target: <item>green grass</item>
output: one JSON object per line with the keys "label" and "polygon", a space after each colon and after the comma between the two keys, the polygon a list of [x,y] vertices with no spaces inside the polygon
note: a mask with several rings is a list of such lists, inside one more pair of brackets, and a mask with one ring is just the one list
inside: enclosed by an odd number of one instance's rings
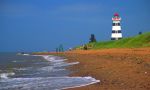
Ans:
{"label": "green grass", "polygon": [[95,49],[110,48],[135,48],[146,47],[150,47],[150,32],[146,32],[148,33],[143,33],[143,34],[132,37],[122,39],[115,41],[107,41],[103,42],[89,43],[86,45],[92,45],[92,48],[90,49]]}

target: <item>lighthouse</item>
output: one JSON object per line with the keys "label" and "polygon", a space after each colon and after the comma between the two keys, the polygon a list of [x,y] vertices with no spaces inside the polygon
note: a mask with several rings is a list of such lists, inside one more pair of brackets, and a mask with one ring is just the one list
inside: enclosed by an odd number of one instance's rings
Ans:
{"label": "lighthouse", "polygon": [[111,40],[117,40],[122,39],[121,25],[120,22],[121,22],[121,18],[118,13],[115,13],[112,19],[113,23],[112,24],[112,29]]}

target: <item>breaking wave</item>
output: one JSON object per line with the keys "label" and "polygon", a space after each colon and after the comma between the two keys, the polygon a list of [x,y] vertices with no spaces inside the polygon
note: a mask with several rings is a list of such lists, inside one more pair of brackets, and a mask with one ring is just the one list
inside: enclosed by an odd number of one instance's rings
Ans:
{"label": "breaking wave", "polygon": [[64,59],[53,56],[54,57],[46,55],[45,55],[41,56],[48,61],[51,61],[49,62],[53,63],[54,67],[59,67],[68,66],[72,65],[79,64],[79,62],[75,62],[67,63],[63,61],[66,61],[68,59]]}
{"label": "breaking wave", "polygon": [[16,74],[12,72],[10,73],[1,73],[0,76],[1,79],[8,79],[10,75],[11,76],[15,75]]}
{"label": "breaking wave", "polygon": [[1,84],[0,85],[0,90],[17,90],[15,89],[19,90],[17,89],[22,90],[54,90],[71,88],[84,86],[95,83],[100,82],[100,81],[95,79],[91,77],[41,77],[37,78],[14,78],[5,80],[1,80],[0,83],[3,83]]}
{"label": "breaking wave", "polygon": [[[92,84],[99,82],[101,81],[96,79],[89,76],[87,77],[67,77],[69,76],[66,76],[70,74],[70,70],[68,74],[68,70],[64,67],[72,65],[79,64],[79,62],[72,62],[68,63],[64,61],[68,60],[60,57],[48,55],[33,55],[36,56],[42,56],[46,61],[42,60],[45,62],[39,61],[33,62],[33,64],[26,67],[14,67],[13,70],[15,71],[8,73],[0,73],[0,90],[59,90],[71,88],[80,87]],[[20,60],[19,62],[21,62]],[[29,64],[31,64],[30,62]]]}

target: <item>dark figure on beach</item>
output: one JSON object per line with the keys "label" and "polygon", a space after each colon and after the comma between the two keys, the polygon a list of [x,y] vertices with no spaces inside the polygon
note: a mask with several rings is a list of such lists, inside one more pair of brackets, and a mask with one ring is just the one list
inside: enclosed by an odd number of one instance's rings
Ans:
{"label": "dark figure on beach", "polygon": [[58,48],[56,48],[56,52],[59,52]]}
{"label": "dark figure on beach", "polygon": [[64,51],[62,43],[59,47],[59,52],[63,52]]}
{"label": "dark figure on beach", "polygon": [[87,45],[84,45],[83,49],[86,50],[88,49]]}

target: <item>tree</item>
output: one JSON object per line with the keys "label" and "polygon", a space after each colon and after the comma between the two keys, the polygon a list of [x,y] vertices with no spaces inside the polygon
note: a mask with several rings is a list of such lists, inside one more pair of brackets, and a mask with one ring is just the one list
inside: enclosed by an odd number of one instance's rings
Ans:
{"label": "tree", "polygon": [[90,44],[92,42],[96,42],[96,39],[94,34],[91,34],[90,41],[89,40]]}
{"label": "tree", "polygon": [[140,35],[143,33],[140,31],[139,34]]}

